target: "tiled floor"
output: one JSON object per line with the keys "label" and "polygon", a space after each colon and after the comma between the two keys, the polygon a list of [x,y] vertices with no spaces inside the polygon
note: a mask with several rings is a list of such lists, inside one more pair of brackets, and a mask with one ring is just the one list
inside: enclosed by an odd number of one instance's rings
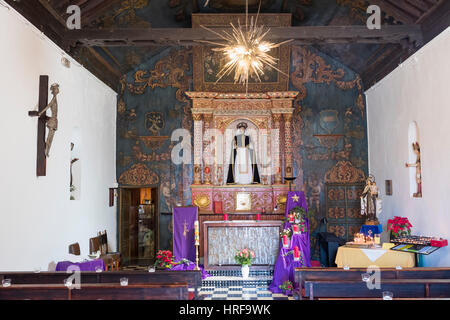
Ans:
{"label": "tiled floor", "polygon": [[[249,278],[243,279],[240,271],[220,270],[216,270],[214,271],[208,271],[211,276],[203,280],[199,294],[202,299],[207,300],[296,300],[292,297],[289,297],[282,294],[275,294],[268,290],[268,286],[271,282],[273,274],[273,270],[261,271],[251,271]],[[140,271],[148,270],[148,267],[136,266],[130,266],[122,269],[129,271],[133,270]]]}
{"label": "tiled floor", "polygon": [[286,296],[282,294],[274,294],[268,290],[267,286],[259,287],[251,287],[233,286],[221,288],[207,287],[203,287],[200,291],[200,296],[205,300],[294,300],[294,298]]}

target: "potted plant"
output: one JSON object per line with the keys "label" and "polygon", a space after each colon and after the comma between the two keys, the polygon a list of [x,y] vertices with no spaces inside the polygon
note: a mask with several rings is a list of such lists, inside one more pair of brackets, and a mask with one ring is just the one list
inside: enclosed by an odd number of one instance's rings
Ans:
{"label": "potted plant", "polygon": [[399,217],[397,216],[392,219],[389,219],[387,223],[387,230],[390,231],[391,239],[391,240],[402,236],[410,235],[411,233],[411,228],[412,226],[407,217]]}
{"label": "potted plant", "polygon": [[291,281],[286,281],[281,285],[279,285],[279,287],[282,291],[283,289],[283,294],[288,295],[286,296],[291,296],[294,289],[294,287]]}
{"label": "potted plant", "polygon": [[174,257],[171,251],[167,250],[159,250],[156,257],[155,266],[160,269],[169,269],[173,267],[176,263],[174,261]]}
{"label": "potted plant", "polygon": [[251,266],[253,258],[254,260],[255,258],[255,252],[247,248],[244,248],[244,249],[237,252],[235,256],[235,260],[239,265],[240,263],[241,267],[242,275],[244,279],[248,278],[250,269],[249,270],[249,266]]}

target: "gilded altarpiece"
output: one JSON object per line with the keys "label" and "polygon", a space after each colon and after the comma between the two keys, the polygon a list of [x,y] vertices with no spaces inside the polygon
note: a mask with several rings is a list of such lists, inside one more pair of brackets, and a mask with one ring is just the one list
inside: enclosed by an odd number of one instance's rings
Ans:
{"label": "gilded altarpiece", "polygon": [[[199,207],[201,213],[212,213],[214,200],[222,202],[224,212],[228,213],[247,212],[273,212],[275,207],[282,207],[288,191],[288,186],[284,181],[282,176],[284,172],[284,177],[292,175],[292,153],[290,123],[293,111],[293,102],[298,92],[275,92],[246,94],[238,93],[186,92],[193,102],[192,110],[194,122],[194,165],[193,172],[194,182],[191,187],[193,204]],[[236,130],[236,125],[241,122],[248,123],[248,132],[254,147],[261,179],[260,184],[244,185],[226,184],[231,157],[233,134]],[[248,194],[248,204],[241,207],[239,197],[244,193]],[[284,126],[285,130],[279,131]]]}

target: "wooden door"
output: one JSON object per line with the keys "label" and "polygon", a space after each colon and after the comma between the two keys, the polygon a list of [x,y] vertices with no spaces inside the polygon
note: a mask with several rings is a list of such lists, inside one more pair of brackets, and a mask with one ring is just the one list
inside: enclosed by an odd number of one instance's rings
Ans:
{"label": "wooden door", "polygon": [[119,250],[122,256],[122,260],[123,264],[127,264],[130,259],[129,233],[130,229],[129,230],[130,216],[130,210],[132,198],[132,194],[131,190],[122,188],[120,190],[119,229]]}
{"label": "wooden door", "polygon": [[336,236],[346,239],[348,241],[352,241],[354,233],[358,233],[365,220],[365,216],[361,216],[360,197],[364,187],[364,184],[357,183],[353,184],[339,184],[327,183],[325,191],[326,193],[326,216],[328,220],[327,231],[336,234]]}

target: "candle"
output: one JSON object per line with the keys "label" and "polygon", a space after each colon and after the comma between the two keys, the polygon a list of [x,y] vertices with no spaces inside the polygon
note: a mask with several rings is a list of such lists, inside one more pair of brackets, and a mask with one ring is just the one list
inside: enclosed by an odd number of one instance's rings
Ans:
{"label": "candle", "polygon": [[300,259],[299,253],[299,249],[298,246],[295,246],[294,249],[294,261],[299,261]]}
{"label": "candle", "polygon": [[283,235],[283,247],[287,248],[288,246],[289,248],[289,240],[287,235]]}
{"label": "candle", "polygon": [[296,234],[300,233],[299,232],[299,226],[296,224],[294,224],[293,227],[293,232]]}
{"label": "candle", "polygon": [[259,212],[256,216],[256,220],[259,221],[261,220],[261,215]]}
{"label": "candle", "polygon": [[228,214],[224,214],[224,221],[228,221],[229,219],[229,218]]}
{"label": "candle", "polygon": [[294,217],[291,213],[289,216],[290,220],[290,223],[293,223],[294,221]]}

